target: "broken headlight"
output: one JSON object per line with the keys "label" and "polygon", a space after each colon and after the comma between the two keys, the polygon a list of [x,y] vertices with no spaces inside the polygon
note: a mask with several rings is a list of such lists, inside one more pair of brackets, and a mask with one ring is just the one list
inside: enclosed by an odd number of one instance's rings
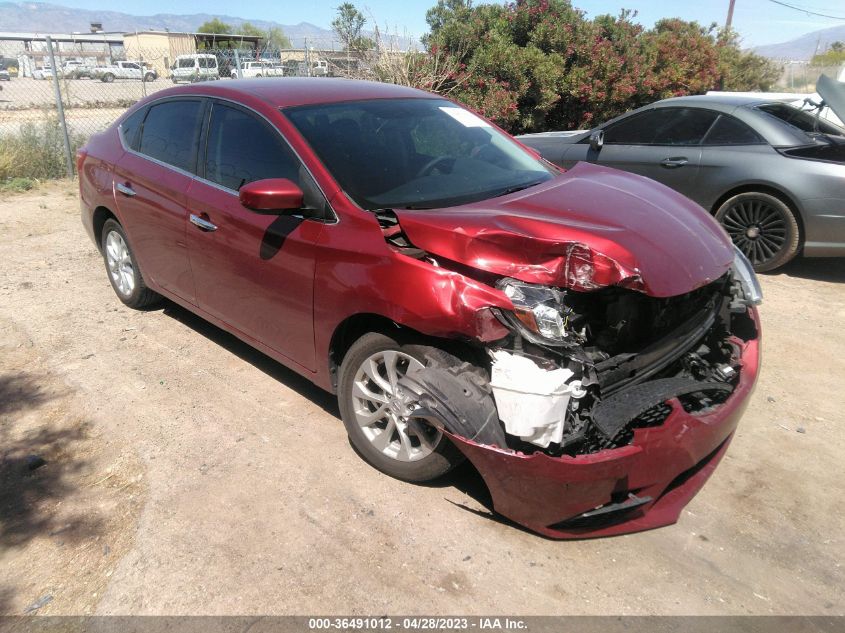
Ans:
{"label": "broken headlight", "polygon": [[501,311],[499,313],[508,326],[516,330],[527,339],[534,342],[549,345],[562,345],[570,342],[566,339],[570,334],[567,328],[569,315],[572,310],[563,304],[563,293],[555,288],[530,284],[507,278],[499,281],[496,286],[504,292],[514,305],[514,312]]}
{"label": "broken headlight", "polygon": [[762,303],[762,291],[752,265],[745,255],[739,248],[735,246],[735,255],[732,270],[734,279],[739,282],[743,298],[748,305],[758,305]]}

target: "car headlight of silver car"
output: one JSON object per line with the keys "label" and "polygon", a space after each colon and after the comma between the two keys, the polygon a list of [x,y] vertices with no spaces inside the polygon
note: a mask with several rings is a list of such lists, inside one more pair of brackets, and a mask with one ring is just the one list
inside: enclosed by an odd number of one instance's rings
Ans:
{"label": "car headlight of silver car", "polygon": [[563,345],[569,343],[568,339],[571,335],[567,328],[570,309],[564,305],[562,292],[556,288],[525,283],[514,279],[506,278],[497,282],[497,287],[505,293],[514,305],[514,312],[498,311],[499,316],[510,326],[530,341],[547,345]]}
{"label": "car headlight of silver car", "polygon": [[735,255],[732,270],[734,279],[739,282],[743,298],[748,305],[761,305],[763,297],[761,288],[755,272],[751,263],[740,249],[735,246]]}

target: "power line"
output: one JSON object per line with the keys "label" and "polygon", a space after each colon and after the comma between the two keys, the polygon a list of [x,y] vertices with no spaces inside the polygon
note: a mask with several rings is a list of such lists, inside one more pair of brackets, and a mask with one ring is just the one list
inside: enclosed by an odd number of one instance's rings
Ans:
{"label": "power line", "polygon": [[769,0],[769,2],[793,9],[809,15],[839,20],[845,20],[845,16],[837,16],[815,12],[798,6],[795,6],[779,0]]}

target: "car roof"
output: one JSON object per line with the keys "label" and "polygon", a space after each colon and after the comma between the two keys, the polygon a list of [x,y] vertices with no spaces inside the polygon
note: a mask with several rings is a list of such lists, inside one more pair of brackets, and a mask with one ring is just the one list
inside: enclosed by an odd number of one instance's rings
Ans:
{"label": "car roof", "polygon": [[744,107],[779,101],[783,99],[777,99],[767,98],[763,93],[759,96],[741,95],[696,95],[670,98],[659,101],[652,105],[658,107],[699,106],[727,112],[739,107]]}
{"label": "car roof", "polygon": [[335,78],[314,77],[312,78],[290,77],[283,78],[239,79],[208,83],[203,83],[201,88],[195,84],[168,90],[168,94],[177,94],[181,92],[199,92],[211,96],[215,95],[236,100],[244,96],[259,99],[276,108],[312,104],[374,99],[419,98],[431,98],[435,96],[417,89],[385,83]]}
{"label": "car roof", "polygon": [[697,95],[671,98],[658,101],[610,120],[599,127],[605,127],[633,114],[653,109],[673,107],[694,107],[705,108],[734,116],[748,125],[773,147],[791,147],[813,143],[812,139],[799,129],[759,109],[758,106],[776,103],[788,103],[790,99],[768,98],[764,93],[759,96],[741,95]]}

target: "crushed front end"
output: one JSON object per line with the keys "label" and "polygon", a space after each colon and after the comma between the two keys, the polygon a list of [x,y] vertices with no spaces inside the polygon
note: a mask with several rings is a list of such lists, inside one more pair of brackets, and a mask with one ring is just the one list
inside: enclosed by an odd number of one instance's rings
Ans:
{"label": "crushed front end", "polygon": [[[495,284],[511,301],[515,309],[493,311],[511,334],[488,345],[489,368],[488,402],[479,402],[477,385],[462,392],[474,395],[461,400],[460,390],[447,392],[439,375],[426,368],[404,378],[404,387],[418,403],[417,416],[447,433],[485,479],[496,511],[517,523],[552,538],[598,537],[644,530],[675,523],[681,511],[703,485],[725,453],[754,386],[760,363],[759,287],[750,266],[739,253],[731,269],[716,280],[676,297],[653,297],[625,284],[576,290],[537,285],[502,277]],[[467,424],[474,419],[484,420],[476,432],[467,432]],[[499,424],[490,424],[491,410],[498,413]]]}

